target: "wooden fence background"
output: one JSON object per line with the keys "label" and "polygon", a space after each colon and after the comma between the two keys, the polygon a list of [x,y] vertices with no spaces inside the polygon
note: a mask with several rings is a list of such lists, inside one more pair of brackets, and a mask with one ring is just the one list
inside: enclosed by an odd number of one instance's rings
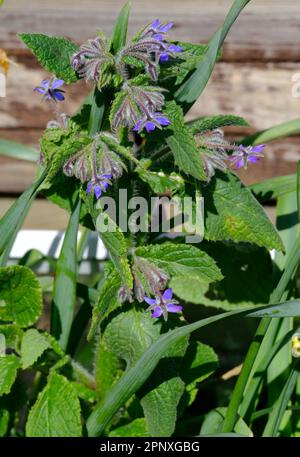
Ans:
{"label": "wooden fence background", "polygon": [[[242,129],[230,129],[229,135],[235,138],[293,119],[300,118],[300,98],[292,97],[293,76],[298,73],[300,78],[300,0],[252,0],[234,25],[227,39],[221,61],[216,66],[212,79],[202,95],[189,114],[189,118],[222,113],[233,113],[246,117],[252,128]],[[66,36],[80,43],[94,35],[98,28],[109,34],[124,0],[6,0],[4,7],[0,9],[0,45],[17,64],[11,66],[7,80],[7,97],[0,99],[0,137],[37,146],[39,137],[52,114],[47,105],[40,103],[40,98],[31,91],[47,74],[40,68],[35,59],[16,36],[16,32],[37,32]],[[171,34],[171,38],[195,42],[206,42],[224,18],[231,4],[231,0],[133,0],[129,34],[133,34],[136,29],[158,17],[163,20],[174,20],[175,26]],[[251,183],[266,178],[295,172],[296,163],[300,156],[300,123],[299,119],[299,134],[270,144],[266,149],[266,157],[256,166],[241,175],[245,183]],[[32,164],[0,157],[0,215],[9,205],[13,199],[31,183],[35,168]],[[65,223],[65,214],[46,205],[38,201],[33,208],[33,223],[29,217],[28,227],[63,227]],[[62,108],[67,112],[72,112],[86,95],[88,88],[83,84],[67,87],[67,100]]]}

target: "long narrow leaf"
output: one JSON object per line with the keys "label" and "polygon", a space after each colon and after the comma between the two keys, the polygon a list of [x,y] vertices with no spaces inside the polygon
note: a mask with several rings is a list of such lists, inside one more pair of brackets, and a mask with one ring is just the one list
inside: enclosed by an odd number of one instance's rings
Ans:
{"label": "long narrow leaf", "polygon": [[38,160],[38,151],[35,149],[29,146],[17,143],[13,141],[8,140],[0,139],[0,154],[5,156],[26,161],[35,162]]}
{"label": "long narrow leaf", "polygon": [[4,266],[16,236],[30,208],[31,204],[46,176],[46,172],[44,172],[37,181],[34,182],[15,202],[9,209],[0,221],[0,265]]}
{"label": "long narrow leaf", "polygon": [[176,91],[175,96],[176,100],[180,103],[192,104],[200,96],[208,81],[212,72],[218,56],[219,51],[231,27],[243,9],[250,0],[235,0],[222,25],[213,36],[210,41],[208,47],[205,57],[198,66],[195,71],[181,87]]}
{"label": "long narrow leaf", "polygon": [[297,183],[296,174],[289,175],[283,176],[273,178],[256,183],[247,187],[256,195],[260,202],[266,202],[276,198],[280,197],[285,194],[296,191]]}
{"label": "long narrow leaf", "polygon": [[130,11],[131,6],[131,2],[129,0],[123,7],[117,19],[113,33],[112,42],[112,50],[115,54],[116,53],[126,44],[127,33],[128,27],[128,22]]}
{"label": "long narrow leaf", "polygon": [[283,389],[270,414],[269,419],[264,430],[263,435],[265,437],[272,437],[277,436],[282,419],[287,407],[299,376],[299,360],[295,360],[292,368],[290,372],[289,376]]}
{"label": "long narrow leaf", "polygon": [[[143,384],[153,371],[164,354],[183,337],[188,335],[192,332],[220,320],[234,316],[252,316],[253,311],[246,310],[242,311],[238,310],[220,314],[176,329],[164,334],[153,344],[152,344],[137,362],[137,363],[127,370],[119,381],[111,389],[103,404],[97,406],[88,419],[87,426],[89,436],[97,436],[101,434],[119,409]],[[261,312],[268,308],[267,306],[260,308]],[[284,305],[278,305],[277,310],[281,309]]]}
{"label": "long narrow leaf", "polygon": [[254,145],[265,143],[282,138],[299,133],[300,131],[300,119],[297,119],[290,121],[278,125],[246,137],[240,141],[242,144],[247,145],[251,144]]}
{"label": "long narrow leaf", "polygon": [[60,255],[57,264],[56,276],[54,284],[53,294],[51,324],[51,332],[59,342],[63,350],[66,349],[73,318],[76,296],[76,284],[77,262],[76,250],[77,246],[77,239],[79,219],[81,203],[79,197],[69,221]]}

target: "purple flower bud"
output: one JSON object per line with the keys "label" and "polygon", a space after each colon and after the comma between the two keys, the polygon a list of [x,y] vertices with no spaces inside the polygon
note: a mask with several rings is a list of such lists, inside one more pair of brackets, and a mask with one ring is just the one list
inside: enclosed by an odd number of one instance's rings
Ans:
{"label": "purple flower bud", "polygon": [[81,45],[78,52],[74,54],[71,61],[71,65],[74,70],[78,73],[79,77],[84,78],[87,82],[91,81],[97,83],[99,82],[100,76],[102,70],[107,64],[111,59],[111,57],[108,50],[106,41],[101,37],[95,37],[97,38],[88,40],[88,43]]}

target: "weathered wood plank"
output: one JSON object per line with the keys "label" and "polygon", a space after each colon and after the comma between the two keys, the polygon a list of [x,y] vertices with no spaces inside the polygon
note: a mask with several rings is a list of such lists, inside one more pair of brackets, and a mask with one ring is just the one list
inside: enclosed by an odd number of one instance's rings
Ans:
{"label": "weathered wood plank", "polygon": [[[50,230],[54,229],[59,230],[65,230],[68,222],[68,213],[64,210],[60,208],[52,203],[44,199],[35,199],[24,222],[23,229],[45,229]],[[15,199],[13,198],[0,198],[0,219],[15,201]]]}
{"label": "weathered wood plank", "polygon": [[[98,28],[110,34],[117,14],[123,4],[123,0],[113,0],[109,1],[91,0],[80,2],[65,0],[39,1],[9,0],[0,12],[1,23],[0,36],[0,47],[5,47],[17,53],[25,49],[15,36],[15,31],[31,32],[64,35],[81,42],[94,34]],[[296,0],[288,0],[284,2],[280,0],[253,0],[245,9],[232,28],[224,49],[223,59],[229,61],[258,61],[299,61],[300,57],[299,37],[300,17],[300,11]],[[206,42],[222,21],[231,4],[231,0],[187,0],[183,1],[175,0],[153,0],[149,2],[145,0],[134,0],[133,4],[129,31],[131,35],[146,23],[158,16],[163,20],[174,20],[175,26],[170,36],[177,39],[198,42]]]}
{"label": "weathered wood plank", "polygon": [[[244,116],[255,129],[267,128],[275,124],[299,117],[300,109],[300,98],[292,97],[292,77],[295,73],[300,72],[300,67],[294,63],[260,64],[242,64],[219,62],[216,67],[212,78],[199,100],[192,109],[189,116],[194,118],[200,116],[223,113],[234,113]],[[41,97],[32,91],[47,74],[39,68],[30,68],[20,59],[18,67],[12,66],[7,79],[7,97],[0,99],[0,128],[44,128],[48,120],[53,118],[53,113],[47,103],[41,103]],[[81,80],[78,84],[67,86],[66,101],[59,105],[62,110],[71,114],[80,104],[90,89]]]}

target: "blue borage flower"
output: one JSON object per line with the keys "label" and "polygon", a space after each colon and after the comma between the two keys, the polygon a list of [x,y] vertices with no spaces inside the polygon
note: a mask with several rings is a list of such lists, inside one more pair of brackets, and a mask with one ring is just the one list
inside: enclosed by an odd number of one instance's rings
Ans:
{"label": "blue borage flower", "polygon": [[96,175],[88,182],[86,191],[87,195],[93,191],[96,198],[97,199],[99,199],[102,194],[102,192],[105,192],[111,183],[110,178],[113,177],[109,174],[100,174]]}
{"label": "blue borage flower", "polygon": [[156,297],[154,298],[149,297],[145,296],[144,299],[145,302],[150,305],[148,309],[152,311],[151,318],[158,318],[163,315],[165,322],[168,317],[168,313],[176,313],[181,312],[183,308],[176,300],[172,298],[173,294],[172,288],[170,288],[165,290],[163,294],[156,292]]}
{"label": "blue borage flower", "polygon": [[144,63],[146,74],[147,72],[152,80],[156,81],[158,78],[158,64],[164,62],[168,61],[170,57],[175,57],[177,53],[184,51],[182,47],[178,45],[170,43],[166,40],[166,34],[173,25],[172,21],[162,25],[157,18],[155,21],[146,27],[135,41],[123,49],[120,54],[121,62],[124,57],[131,57],[140,60]]}
{"label": "blue borage flower", "polygon": [[34,91],[38,92],[44,96],[43,98],[47,100],[52,100],[55,102],[59,101],[63,101],[65,98],[63,94],[65,92],[60,88],[64,85],[64,80],[60,79],[53,78],[49,80],[46,79],[41,82],[41,85],[35,88]]}
{"label": "blue borage flower", "polygon": [[140,132],[145,128],[148,133],[154,130],[157,128],[161,129],[163,127],[161,126],[166,126],[170,124],[170,120],[162,113],[158,112],[154,113],[149,113],[139,120],[138,121],[133,129],[133,131],[138,132]]}
{"label": "blue borage flower", "polygon": [[239,145],[235,152],[230,156],[229,155],[229,160],[232,166],[233,166],[237,169],[243,168],[247,169],[248,163],[255,163],[265,156],[262,154],[265,144],[261,144],[256,146],[247,146]]}
{"label": "blue borage flower", "polygon": [[162,42],[166,48],[164,50],[160,49],[154,49],[157,57],[160,62],[165,62],[169,60],[170,56],[174,57],[176,53],[179,53],[183,51],[182,47],[178,45],[168,43],[165,36],[168,31],[173,27],[174,23],[170,22],[165,24],[160,23],[159,19],[156,19],[153,23],[146,27],[144,31],[142,32],[141,37],[150,36],[156,40]]}

